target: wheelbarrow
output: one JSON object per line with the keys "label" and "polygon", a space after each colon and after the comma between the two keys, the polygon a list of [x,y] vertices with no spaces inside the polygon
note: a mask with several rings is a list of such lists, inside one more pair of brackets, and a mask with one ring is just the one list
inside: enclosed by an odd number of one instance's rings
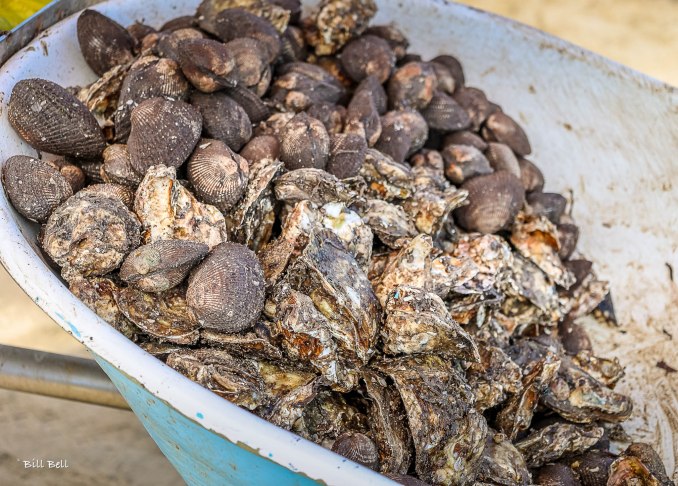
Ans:
{"label": "wheelbarrow", "polygon": [[[468,85],[481,87],[512,116],[518,118],[533,142],[533,157],[545,174],[548,190],[573,195],[573,216],[581,228],[580,251],[595,262],[600,277],[610,280],[621,330],[586,322],[599,354],[619,358],[627,372],[618,389],[634,398],[634,414],[624,428],[636,438],[652,443],[660,452],[669,472],[674,471],[678,446],[678,375],[666,370],[678,367],[678,173],[678,95],[674,88],[563,41],[510,20],[441,0],[377,0],[379,8],[375,23],[395,23],[410,38],[412,49],[427,58],[452,52],[464,65]],[[186,483],[203,485],[394,484],[382,476],[256,417],[187,379],[127,340],[74,297],[43,259],[36,243],[37,225],[26,222],[12,209],[3,191],[0,195],[0,260],[16,281],[62,328],[84,344]],[[13,85],[20,79],[35,77],[50,79],[64,86],[84,85],[96,80],[80,54],[75,31],[77,11],[89,5],[126,26],[138,19],[157,27],[171,18],[194,13],[199,0],[114,0],[102,1],[56,1],[0,43],[5,57],[20,48],[0,69],[0,164],[13,154],[36,154],[9,126],[5,108]]]}

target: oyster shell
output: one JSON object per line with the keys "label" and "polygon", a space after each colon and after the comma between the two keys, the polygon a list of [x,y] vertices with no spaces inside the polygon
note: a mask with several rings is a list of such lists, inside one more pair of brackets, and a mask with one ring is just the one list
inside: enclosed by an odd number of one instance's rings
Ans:
{"label": "oyster shell", "polygon": [[293,204],[305,200],[310,201],[317,205],[323,205],[327,203],[338,202],[349,204],[359,199],[359,194],[350,186],[324,170],[315,168],[302,168],[300,169],[292,170],[278,177],[275,181],[275,195],[278,200]]}
{"label": "oyster shell", "polygon": [[592,425],[586,425],[582,426],[568,423],[555,423],[532,433],[525,438],[515,443],[515,447],[524,455],[528,467],[535,468],[557,460],[567,454],[576,454],[584,452],[597,443],[603,435],[603,428]]}
{"label": "oyster shell", "polygon": [[250,358],[261,359],[274,362],[282,361],[284,357],[280,348],[272,343],[270,333],[271,322],[260,321],[254,325],[254,330],[236,334],[222,332],[210,329],[200,329],[200,342],[214,348],[222,349],[232,355],[242,358]]}
{"label": "oyster shell", "polygon": [[371,229],[381,242],[391,248],[396,249],[402,248],[407,243],[409,239],[415,237],[418,233],[409,216],[402,207],[387,202],[380,199],[368,199],[360,211],[363,220]]}
{"label": "oyster shell", "polygon": [[502,403],[511,395],[515,395],[522,391],[522,371],[500,347],[488,345],[479,344],[478,348],[480,360],[476,363],[471,363],[467,372],[467,379],[475,394],[476,398],[475,407],[481,413]]}
{"label": "oyster shell", "polygon": [[488,432],[482,457],[478,468],[479,470],[477,480],[483,481],[492,484],[507,486],[525,486],[532,484],[531,477],[524,459],[522,455],[505,436],[490,429]]}
{"label": "oyster shell", "polygon": [[373,197],[388,201],[392,201],[398,199],[405,199],[411,196],[413,191],[412,179],[413,179],[411,171],[409,167],[399,163],[395,162],[388,156],[375,149],[367,149],[364,161],[359,173],[366,181],[368,185],[368,193]]}

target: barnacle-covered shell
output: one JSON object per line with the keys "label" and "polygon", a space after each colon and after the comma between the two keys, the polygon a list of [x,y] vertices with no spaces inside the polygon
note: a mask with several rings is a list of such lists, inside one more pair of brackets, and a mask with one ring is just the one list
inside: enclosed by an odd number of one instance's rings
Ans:
{"label": "barnacle-covered shell", "polygon": [[214,249],[189,277],[187,294],[187,302],[196,315],[199,321],[204,327],[228,332],[238,332],[252,326],[260,316],[264,303],[264,278],[260,263],[254,253],[245,246],[235,243],[223,243]]}
{"label": "barnacle-covered shell", "polygon": [[483,128],[483,135],[486,140],[499,142],[508,145],[517,155],[524,156],[531,153],[531,147],[528,138],[523,130],[512,118],[500,111],[496,111],[487,118]]}
{"label": "barnacle-covered shell", "polygon": [[363,465],[374,470],[378,470],[379,464],[379,458],[377,448],[374,442],[367,435],[357,432],[345,432],[336,439],[332,446],[332,451],[345,457],[348,459]]}
{"label": "barnacle-covered shell", "polygon": [[144,226],[144,243],[152,243],[159,240],[181,239],[194,241],[207,244],[211,249],[226,240],[226,227],[224,217],[215,206],[201,203],[185,188],[176,179],[176,168],[160,165],[149,168],[137,191],[133,208]]}
{"label": "barnacle-covered shell", "polygon": [[132,286],[144,292],[162,292],[176,286],[184,280],[193,266],[206,256],[209,250],[208,246],[202,243],[183,240],[160,240],[153,243],[139,247],[127,256],[120,267],[120,278]]}
{"label": "barnacle-covered shell", "polygon": [[103,176],[106,182],[110,182],[119,184],[134,188],[142,181],[143,176],[137,173],[132,167],[129,152],[126,144],[114,144],[108,146],[104,151],[103,156],[104,160],[103,171]]}
{"label": "barnacle-covered shell", "polygon": [[402,247],[410,238],[417,236],[417,231],[405,210],[400,206],[378,199],[368,199],[361,210],[361,217],[383,244],[395,249]]}
{"label": "barnacle-covered shell", "polygon": [[182,41],[179,45],[180,58],[179,62],[182,72],[194,87],[205,93],[210,93],[228,87],[232,87],[237,84],[234,75],[236,60],[230,49],[223,43],[211,39],[189,38]]}
{"label": "barnacle-covered shell", "polygon": [[485,175],[478,176],[466,181],[461,187],[468,191],[468,198],[469,204],[455,210],[455,218],[460,225],[470,231],[478,231],[484,233],[494,233],[509,226],[523,205],[524,201],[524,190],[521,181],[510,173],[504,171]]}
{"label": "barnacle-covered shell", "polygon": [[226,43],[238,38],[252,38],[260,41],[265,48],[266,56],[266,63],[272,63],[277,58],[281,50],[281,42],[279,34],[271,22],[242,8],[232,8],[221,11],[214,20],[213,25],[213,33],[222,41]]}
{"label": "barnacle-covered shell", "polygon": [[348,185],[331,174],[320,169],[310,168],[303,168],[289,171],[276,179],[275,184],[275,194],[277,199],[289,203],[296,203],[304,200],[308,200],[316,204],[321,205],[335,201],[348,203],[352,203],[358,198],[358,194]]}
{"label": "barnacle-covered shell", "polygon": [[115,113],[115,137],[117,142],[125,142],[129,135],[131,127],[130,120],[132,111],[141,103],[146,100],[157,97],[166,97],[181,100],[185,99],[189,90],[189,84],[176,61],[169,59],[160,59],[153,56],[144,56],[133,63],[123,82],[120,92],[117,109]]}
{"label": "barnacle-covered shell", "polygon": [[307,42],[315,49],[315,53],[320,56],[333,54],[342,48],[352,38],[359,35],[366,29],[369,22],[377,10],[374,0],[323,0],[314,16],[310,18],[305,26]]}
{"label": "barnacle-covered shell", "polygon": [[231,150],[225,143],[219,140],[201,139],[189,160],[187,168],[188,177],[198,197],[206,203],[215,206],[224,213],[233,208],[243,195],[247,187],[249,171],[249,165],[245,159]]}
{"label": "barnacle-covered shell", "polygon": [[473,362],[481,361],[475,341],[451,318],[443,300],[436,295],[417,288],[403,285],[389,292],[384,310],[385,316],[381,330],[384,352],[391,355],[406,354],[429,353],[458,358]]}
{"label": "barnacle-covered shell", "polygon": [[200,28],[206,31],[216,35],[217,31],[215,27],[220,12],[231,9],[241,8],[258,17],[268,20],[276,28],[278,32],[284,32],[290,19],[290,10],[274,1],[262,0],[203,0],[198,8],[196,16],[199,22]]}
{"label": "barnacle-covered shell", "polygon": [[83,103],[59,85],[47,80],[34,78],[21,80],[14,86],[8,105],[7,115],[11,124],[21,137],[38,150],[60,155],[70,156],[78,158],[95,158],[100,156],[106,146],[104,135],[96,120]]}
{"label": "barnacle-covered shell", "polygon": [[146,293],[131,287],[126,287],[115,294],[115,299],[120,309],[127,318],[146,333],[161,340],[177,344],[195,344],[199,338],[198,323],[187,303],[184,288],[177,287],[161,293]]}
{"label": "barnacle-covered shell", "polygon": [[673,484],[671,480],[667,475],[665,467],[662,459],[652,446],[646,443],[634,442],[628,446],[623,455],[627,457],[634,457],[639,459],[643,464],[658,481],[663,486],[668,486]]}
{"label": "barnacle-covered shell", "polygon": [[532,468],[538,467],[550,462],[557,460],[565,454],[576,454],[584,452],[597,443],[603,435],[604,428],[591,425],[582,426],[566,423],[554,423],[532,433],[515,444],[516,448],[524,455],[527,465]]}
{"label": "barnacle-covered shell", "polygon": [[493,172],[488,160],[477,148],[470,145],[459,145],[451,144],[444,147],[442,152],[442,156],[445,162],[445,175],[453,184],[461,184],[465,181],[479,175],[486,175]]}
{"label": "barnacle-covered shell", "polygon": [[251,121],[243,108],[226,94],[221,92],[210,94],[195,92],[191,97],[191,104],[200,110],[203,118],[203,129],[207,136],[221,141],[227,144],[230,149],[237,152],[250,140],[252,133]]}
{"label": "barnacle-covered shell", "polygon": [[67,200],[52,213],[45,225],[42,240],[42,247],[55,262],[62,267],[62,275],[67,278],[75,274],[86,276],[94,276],[103,275],[117,268],[125,256],[140,244],[140,224],[136,216],[128,210],[126,206],[118,200],[96,194],[76,194]]}
{"label": "barnacle-covered shell", "polygon": [[84,59],[93,71],[100,76],[110,69],[117,65],[125,64],[133,59],[134,40],[126,29],[111,19],[94,10],[86,9],[79,16],[77,22],[77,36]]}
{"label": "barnacle-covered shell", "polygon": [[430,128],[444,132],[463,130],[470,126],[471,121],[467,113],[452,97],[445,93],[437,90],[422,113]]}
{"label": "barnacle-covered shell", "polygon": [[426,108],[432,100],[437,83],[435,72],[429,64],[420,62],[410,62],[395,70],[388,82],[387,87],[388,98],[390,107],[395,110],[399,109],[408,108],[419,110]]}
{"label": "barnacle-covered shell", "polygon": [[49,164],[35,158],[23,155],[19,155],[8,158],[2,169],[2,182],[12,204],[17,211],[29,220],[44,223],[56,208],[73,195],[72,187],[61,173]]}
{"label": "barnacle-covered shell", "polygon": [[485,152],[485,154],[490,165],[494,170],[495,172],[502,171],[506,171],[514,175],[519,178],[521,178],[521,173],[519,164],[517,159],[510,147],[502,143],[490,142]]}
{"label": "barnacle-covered shell", "polygon": [[522,455],[503,434],[490,430],[487,436],[483,453],[479,463],[477,480],[504,486],[526,486],[531,483],[530,475]]}
{"label": "barnacle-covered shell", "polygon": [[500,348],[495,346],[479,345],[480,362],[471,364],[467,372],[467,378],[476,395],[476,408],[479,412],[483,412],[500,404],[507,398],[509,394],[514,395],[522,390],[522,372],[519,366],[511,360],[509,356]]}
{"label": "barnacle-covered shell", "polygon": [[341,65],[349,76],[356,82],[360,82],[369,75],[373,75],[378,79],[379,83],[384,83],[389,77],[395,65],[396,58],[394,53],[386,40],[376,36],[370,35],[364,35],[348,43],[343,49],[341,55]]}
{"label": "barnacle-covered shell", "polygon": [[484,92],[476,88],[462,86],[456,90],[453,96],[456,102],[466,110],[471,120],[471,129],[477,132],[486,119],[490,114],[492,109],[488,100]]}
{"label": "barnacle-covered shell", "polygon": [[315,103],[323,102],[336,103],[344,96],[345,91],[342,85],[329,73],[319,66],[303,62],[292,62],[276,69],[276,78],[271,87],[270,97],[273,102],[287,110],[298,112],[305,110]]}
{"label": "barnacle-covered shell", "polygon": [[367,149],[367,144],[364,137],[354,134],[344,134],[338,133],[330,136],[330,152],[326,170],[341,179],[352,177],[358,174],[363,163]]}
{"label": "barnacle-covered shell", "polygon": [[135,194],[129,187],[114,183],[100,183],[89,185],[77,193],[80,194],[96,194],[100,196],[115,199],[121,202],[132,211]]}
{"label": "barnacle-covered shell", "polygon": [[303,168],[313,168],[324,169],[329,158],[330,146],[330,138],[323,124],[305,113],[299,113],[292,118],[283,128],[280,135],[280,159],[284,162],[287,169],[291,170]]}
{"label": "barnacle-covered shell", "polygon": [[170,167],[180,167],[189,156],[199,140],[202,129],[202,117],[199,111],[187,103],[178,100],[174,101],[161,98],[153,98],[143,102],[134,109],[131,118],[131,130],[127,144],[132,168],[140,174],[146,174],[149,167],[160,164]]}
{"label": "barnacle-covered shell", "polygon": [[368,185],[368,192],[375,197],[388,201],[399,199],[405,199],[411,196],[413,189],[411,168],[404,164],[396,162],[392,158],[378,150],[369,148],[366,152],[363,164],[360,169],[359,174],[364,178]]}

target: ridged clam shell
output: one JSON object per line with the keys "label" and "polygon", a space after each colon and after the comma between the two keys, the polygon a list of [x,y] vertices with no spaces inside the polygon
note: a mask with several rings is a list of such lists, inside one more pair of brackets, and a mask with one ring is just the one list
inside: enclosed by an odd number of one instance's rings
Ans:
{"label": "ridged clam shell", "polygon": [[431,62],[439,63],[447,68],[450,73],[454,78],[456,87],[463,87],[465,83],[465,79],[462,66],[458,60],[452,56],[448,55],[441,55],[432,59]]}
{"label": "ridged clam shell", "polygon": [[564,464],[554,463],[556,464],[548,464],[536,470],[533,475],[534,484],[545,485],[574,486],[580,484],[572,469]]}
{"label": "ridged clam shell", "polygon": [[182,101],[173,101],[160,98],[153,98],[143,102],[133,110],[131,118],[131,131],[128,141],[128,147],[131,165],[136,172],[144,175],[150,166],[161,164],[172,167],[178,167],[182,165],[192,152],[200,137],[202,129],[202,116],[197,109]]}
{"label": "ridged clam shell", "polygon": [[236,59],[229,49],[221,42],[210,39],[194,39],[190,38],[180,42],[179,48],[180,59],[179,63],[184,74],[193,86],[203,92],[210,93],[227,87],[231,87],[237,84],[232,74],[236,66]]}
{"label": "ridged clam shell", "polygon": [[114,144],[108,146],[104,151],[103,156],[104,160],[103,171],[105,182],[115,183],[134,188],[140,184],[143,176],[139,174],[132,168],[129,152],[126,144]]}
{"label": "ridged clam shell", "polygon": [[373,94],[367,90],[356,91],[347,107],[346,120],[346,131],[352,133],[361,134],[366,140],[369,146],[374,146],[382,135],[382,127],[380,115]]}
{"label": "ridged clam shell", "polygon": [[437,81],[434,70],[429,64],[420,62],[410,62],[395,70],[393,74],[390,78],[387,85],[387,90],[390,108],[394,110],[408,108],[419,110],[424,109],[432,99],[434,91],[437,86]]}
{"label": "ridged clam shell", "polygon": [[344,129],[344,120],[346,116],[346,108],[341,105],[323,102],[312,105],[307,111],[310,116],[322,122],[329,134],[338,134]]}
{"label": "ridged clam shell", "polygon": [[47,163],[31,157],[22,155],[18,155],[9,158],[3,167],[2,174],[2,182],[12,204],[17,211],[29,220],[44,223],[55,209],[66,200],[73,195],[71,186],[63,175],[56,169]]}
{"label": "ridged clam shell", "polygon": [[237,152],[249,141],[252,135],[252,124],[245,110],[236,102],[226,94],[221,92],[209,94],[195,92],[191,97],[191,104],[199,110],[203,118],[203,128],[206,135],[211,138],[223,141],[231,149]]}
{"label": "ridged clam shell", "polygon": [[244,86],[250,88],[253,92],[259,96],[263,96],[268,89],[271,80],[272,74],[266,55],[266,47],[264,43],[255,38],[243,37],[228,42],[225,46],[228,50],[235,61],[235,66],[229,76],[230,80],[234,81],[234,85]]}
{"label": "ridged clam shell", "polygon": [[471,121],[466,112],[452,97],[440,91],[437,91],[426,108],[422,112],[423,117],[428,122],[429,127],[444,132],[462,130],[470,126]]}
{"label": "ridged clam shell", "polygon": [[281,36],[281,46],[280,61],[284,63],[302,61],[306,59],[308,54],[306,49],[306,45],[303,31],[298,27],[290,25]]}
{"label": "ridged clam shell", "polygon": [[475,133],[467,130],[458,131],[445,135],[443,142],[443,147],[450,145],[469,145],[474,147],[483,152],[487,149],[488,145],[486,141],[481,137]]}
{"label": "ridged clam shell", "polygon": [[261,135],[252,138],[240,152],[240,155],[246,159],[251,164],[259,161],[263,159],[269,159],[273,160],[278,159],[280,151],[280,144],[277,138],[272,135]]}
{"label": "ridged clam shell", "polygon": [[242,86],[234,86],[236,87],[226,89],[225,92],[244,109],[252,123],[258,123],[266,119],[270,116],[270,108],[263,102],[259,96],[251,90]]}
{"label": "ridged clam shell", "polygon": [[165,97],[182,100],[186,98],[190,87],[178,64],[170,59],[162,59],[152,56],[146,56],[141,58],[132,65],[122,85],[117,109],[115,115],[115,137],[117,142],[126,142],[131,128],[130,119],[133,109],[145,100],[157,97]]}
{"label": "ridged clam shell", "polygon": [[246,189],[248,181],[249,169],[248,162],[242,157],[234,152],[225,144],[219,140],[201,139],[189,160],[187,170],[189,180],[193,186],[196,194],[202,201],[215,206],[223,213],[227,213],[240,200]]}
{"label": "ridged clam shell", "polygon": [[345,94],[345,89],[335,77],[319,66],[302,62],[294,62],[279,67],[276,71],[276,78],[272,85],[271,92],[271,100],[285,109],[298,112],[305,110],[315,103],[324,102],[337,103]]}
{"label": "ridged clam shell", "polygon": [[387,41],[379,37],[371,35],[364,35],[349,42],[343,49],[340,58],[343,69],[353,81],[358,82],[371,75],[375,76],[379,83],[386,82],[395,66],[396,58],[394,53]]}
{"label": "ridged clam shell", "polygon": [[476,88],[468,87],[461,87],[456,90],[453,96],[456,102],[462,106],[466,111],[471,120],[471,129],[477,132],[490,114],[492,110],[490,103],[483,91]]}
{"label": "ridged clam shell", "polygon": [[253,325],[260,316],[264,303],[264,275],[260,264],[255,254],[245,246],[237,243],[226,242],[217,246],[212,252],[193,272],[189,277],[187,295],[188,303],[204,327],[227,332],[239,332]]}
{"label": "ridged clam shell", "polygon": [[81,51],[86,62],[97,75],[101,76],[107,71],[117,65],[125,64],[133,59],[134,39],[126,29],[111,19],[94,10],[86,9],[79,15],[77,22],[77,35]]}
{"label": "ridged clam shell", "polygon": [[181,59],[181,56],[179,46],[184,40],[191,39],[203,39],[207,36],[201,31],[194,28],[183,28],[174,31],[168,34],[161,35],[156,45],[155,50],[160,57],[167,58],[179,63]]}
{"label": "ridged clam shell", "polygon": [[386,91],[383,86],[375,76],[371,75],[365,78],[359,83],[354,92],[354,96],[358,93],[365,91],[369,92],[375,104],[376,109],[380,115],[384,115],[388,109],[388,99]]}
{"label": "ridged clam shell", "polygon": [[134,192],[128,187],[114,183],[102,183],[90,185],[78,192],[78,194],[95,194],[104,197],[112,198],[121,202],[131,210],[132,210],[134,201]]}
{"label": "ridged clam shell", "polygon": [[577,456],[571,460],[571,466],[576,472],[581,481],[582,486],[608,486],[609,468],[618,456],[606,451],[590,450],[579,456]]}
{"label": "ridged clam shell", "polygon": [[174,287],[183,281],[191,269],[209,253],[209,247],[202,243],[184,240],[161,240],[140,247],[130,253],[122,263],[119,274],[121,279],[136,288],[145,292],[161,292]]}
{"label": "ridged clam shell", "polygon": [[445,163],[445,175],[454,184],[461,184],[466,180],[479,175],[485,175],[494,172],[487,159],[479,149],[469,145],[448,145],[442,152],[442,156]]}
{"label": "ridged clam shell", "polygon": [[483,135],[486,140],[499,142],[507,145],[518,155],[524,156],[531,153],[531,147],[528,138],[523,130],[512,118],[500,111],[494,111],[487,119],[483,128]]}
{"label": "ridged clam shell", "polygon": [[530,161],[519,156],[518,161],[521,172],[521,178],[524,187],[527,192],[540,191],[544,188],[544,176],[538,167]]}
{"label": "ridged clam shell", "polygon": [[364,161],[367,149],[367,144],[364,137],[354,134],[339,134],[330,135],[330,156],[325,170],[330,173],[341,179],[352,177],[358,174]]}
{"label": "ridged clam shell", "polygon": [[393,158],[397,162],[403,163],[405,159],[423,147],[428,137],[429,132],[427,122],[420,113],[414,110],[406,109],[405,110],[389,111],[381,118],[382,132],[380,138],[374,147]]}
{"label": "ridged clam shell", "polygon": [[164,32],[172,32],[183,29],[196,27],[197,23],[195,17],[190,15],[186,15],[173,18],[164,23],[160,28],[159,31]]}
{"label": "ridged clam shell", "polygon": [[517,158],[509,146],[501,143],[490,142],[485,152],[487,159],[494,170],[495,171],[506,171],[511,173],[521,179],[521,170]]}
{"label": "ridged clam shell", "polygon": [[367,436],[358,432],[346,432],[337,437],[332,447],[332,451],[345,457],[348,459],[370,468],[374,470],[378,470],[379,462],[379,456],[377,448],[374,442]]}
{"label": "ridged clam shell", "polygon": [[82,170],[86,177],[86,183],[101,183],[105,182],[103,175],[104,174],[103,169],[104,163],[97,161],[93,161],[89,161],[79,162],[79,166]]}
{"label": "ridged clam shell", "polygon": [[382,129],[380,137],[374,148],[393,159],[394,161],[403,164],[412,144],[411,132],[406,127],[401,124],[390,124],[385,127],[382,120]]}
{"label": "ridged clam shell", "polygon": [[96,120],[83,103],[62,87],[50,81],[39,79],[27,79],[19,81],[14,87],[8,105],[8,119],[20,136],[36,149],[58,155],[64,155],[80,158],[95,158],[101,155],[106,145],[104,135]]}
{"label": "ridged clam shell", "polygon": [[220,12],[216,17],[214,24],[214,34],[222,41],[227,43],[238,38],[252,38],[261,42],[265,46],[266,58],[266,63],[272,63],[277,58],[281,51],[281,41],[278,32],[272,24],[266,19],[253,14],[241,8],[232,8]]}
{"label": "ridged clam shell", "polygon": [[280,157],[289,171],[301,168],[315,168],[324,169],[328,161],[330,146],[330,138],[323,124],[319,121],[302,112],[294,116],[282,129],[280,135]]}
{"label": "ridged clam shell", "polygon": [[544,216],[554,223],[557,224],[564,213],[567,205],[567,199],[560,194],[556,193],[533,192],[527,196],[527,202],[535,214]]}
{"label": "ridged clam shell", "polygon": [[455,210],[454,214],[457,222],[465,229],[469,231],[477,231],[483,233],[494,233],[507,227],[513,220],[524,203],[524,190],[520,179],[505,171],[475,177],[465,182],[460,188],[467,190],[469,204]]}
{"label": "ridged clam shell", "polygon": [[61,173],[68,182],[74,194],[84,187],[86,178],[84,171],[79,167],[67,161],[64,157],[61,157],[56,159],[47,161],[46,162]]}
{"label": "ridged clam shell", "polygon": [[126,30],[131,36],[134,40],[137,48],[141,45],[143,38],[151,34],[156,33],[156,30],[150,26],[137,21],[127,27]]}
{"label": "ridged clam shell", "polygon": [[219,13],[227,9],[242,8],[246,10],[252,14],[267,20],[276,28],[278,32],[284,32],[290,19],[290,10],[272,1],[264,0],[203,0],[197,10],[197,15],[201,29],[215,35],[218,34],[215,25]]}

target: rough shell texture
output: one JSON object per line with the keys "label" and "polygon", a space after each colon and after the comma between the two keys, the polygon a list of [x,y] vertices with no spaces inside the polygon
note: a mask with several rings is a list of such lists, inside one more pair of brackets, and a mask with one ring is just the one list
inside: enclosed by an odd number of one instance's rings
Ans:
{"label": "rough shell texture", "polygon": [[225,92],[242,107],[252,123],[257,123],[262,121],[269,117],[270,113],[270,109],[259,96],[251,90],[242,86],[234,86],[236,87],[226,89]]}
{"label": "rough shell texture", "polygon": [[442,152],[442,156],[445,163],[445,175],[453,184],[461,184],[465,181],[479,175],[486,175],[492,173],[493,171],[488,160],[478,148],[470,145],[462,145],[450,144],[445,147]]}
{"label": "rough shell texture", "polygon": [[96,120],[84,104],[62,87],[50,81],[39,79],[23,79],[14,86],[8,105],[8,119],[18,134],[33,147],[41,151],[80,158],[95,158],[100,156],[105,147],[104,135]]}
{"label": "rough shell texture", "polygon": [[377,8],[373,0],[324,0],[313,18],[308,19],[310,25],[306,25],[307,41],[314,48],[317,55],[328,55],[333,54],[342,48],[349,40],[363,32],[371,19],[375,15]]}
{"label": "rough shell texture", "polygon": [[12,204],[17,211],[29,220],[44,223],[53,211],[66,200],[73,195],[72,187],[60,172],[47,163],[28,156],[19,155],[11,157],[5,162],[2,172],[2,182]]}
{"label": "rough shell texture", "polygon": [[255,254],[245,246],[235,243],[222,243],[196,268],[189,278],[187,301],[204,327],[229,332],[238,332],[252,326],[260,316],[264,303],[264,278],[261,266]]}
{"label": "rough shell texture", "polygon": [[358,194],[346,184],[324,170],[311,168],[304,168],[290,171],[277,178],[275,182],[275,194],[277,199],[291,204],[306,200],[321,205],[332,202],[341,202],[350,203],[358,198]]}
{"label": "rough shell texture", "polygon": [[489,141],[494,141],[506,144],[518,155],[523,156],[527,155],[531,153],[531,147],[528,138],[523,130],[512,118],[500,111],[491,114],[487,119],[483,128],[484,138]]}
{"label": "rough shell texture", "polygon": [[429,130],[425,119],[420,113],[414,110],[404,109],[405,110],[391,111],[385,114],[381,120],[382,132],[378,142],[375,144],[375,148],[390,156],[397,162],[404,162],[405,158],[411,155],[423,147],[429,135]]}
{"label": "rough shell texture", "polygon": [[528,466],[534,468],[556,460],[566,454],[574,454],[581,453],[587,450],[600,440],[603,434],[603,428],[591,425],[583,426],[566,423],[555,423],[532,433],[515,444],[516,448],[524,455]]}
{"label": "rough shell texture", "polygon": [[173,101],[161,98],[153,98],[143,102],[133,110],[131,118],[131,130],[127,145],[129,151],[131,164],[134,170],[141,174],[146,174],[148,168],[154,165],[162,164],[171,167],[179,167],[184,163],[191,153],[199,140],[202,129],[202,116],[197,109],[182,101]]}
{"label": "rough shell texture", "polygon": [[391,48],[386,40],[372,35],[365,35],[348,43],[344,48],[341,54],[341,65],[349,76],[356,82],[360,82],[369,75],[373,75],[378,79],[379,83],[384,83],[390,76],[395,64],[396,58]]}
{"label": "rough shell texture", "polygon": [[323,124],[305,113],[300,113],[290,120],[283,128],[280,135],[280,159],[284,162],[287,169],[292,170],[302,168],[315,168],[324,169],[328,160],[330,149],[330,138]]}
{"label": "rough shell texture", "polygon": [[262,17],[258,16],[247,11],[242,8],[232,8],[220,12],[216,17],[214,23],[214,33],[218,38],[224,42],[229,42],[237,38],[248,37],[259,40],[265,47],[267,63],[271,63],[279,56],[281,49],[281,42],[279,34],[271,22]]}
{"label": "rough shell texture", "polygon": [[437,80],[433,69],[429,64],[418,62],[410,62],[397,69],[388,81],[387,88],[389,102],[391,109],[395,109],[410,108],[419,110],[426,108],[433,98],[435,88],[437,87]]}
{"label": "rough shell texture", "polygon": [[467,113],[452,97],[441,91],[436,91],[427,106],[422,112],[422,114],[428,123],[429,127],[444,132],[463,130],[471,125],[471,121]]}
{"label": "rough shell texture", "polygon": [[488,161],[495,172],[502,171],[506,171],[514,175],[519,178],[521,178],[521,172],[518,160],[509,146],[501,143],[494,142],[490,142],[485,152]]}
{"label": "rough shell texture", "polygon": [[359,174],[364,178],[368,185],[368,192],[376,198],[379,198],[387,201],[402,200],[406,199],[412,195],[413,189],[412,173],[409,166],[395,161],[387,155],[376,149],[367,149],[363,164],[360,169]]}
{"label": "rough shell texture", "polygon": [[367,28],[364,32],[365,35],[373,35],[382,38],[387,41],[394,52],[397,59],[401,59],[406,53],[409,43],[408,39],[405,36],[396,26],[388,24],[390,25],[374,25]]}
{"label": "rough shell texture", "polygon": [[335,134],[330,136],[330,152],[326,170],[340,179],[356,176],[359,172],[364,160],[367,149],[367,144],[364,137],[354,134]]}
{"label": "rough shell texture", "polygon": [[247,160],[251,164],[266,159],[276,160],[279,156],[280,148],[280,144],[277,138],[272,135],[262,135],[251,138],[242,149],[239,154]]}
{"label": "rough shell texture", "polygon": [[206,35],[201,31],[195,28],[182,28],[173,31],[169,34],[162,35],[158,41],[155,49],[160,57],[171,59],[177,63],[181,62],[181,54],[180,45],[182,41],[189,39],[201,39],[206,38]]}
{"label": "rough shell texture", "polygon": [[181,283],[195,265],[207,255],[209,248],[206,244],[182,240],[159,240],[154,243],[142,246],[131,252],[125,259],[120,268],[120,278],[132,286],[144,292],[161,292],[169,289]]}
{"label": "rough shell texture", "polygon": [[100,196],[114,199],[121,202],[132,211],[135,193],[130,188],[116,183],[101,183],[99,184],[92,184],[79,191],[78,194],[96,194]]}
{"label": "rough shell texture", "polygon": [[357,432],[346,432],[338,437],[332,446],[332,451],[337,453],[353,461],[375,470],[378,470],[379,462],[378,450],[374,442],[367,435]]}
{"label": "rough shell texture", "polygon": [[461,207],[455,211],[455,217],[460,225],[470,231],[478,231],[484,233],[493,233],[505,228],[511,223],[524,203],[524,189],[519,179],[507,172],[500,172],[476,177],[463,183],[462,188],[468,191],[468,197],[469,205]]}
{"label": "rough shell texture", "polygon": [[575,474],[571,468],[565,465],[556,463],[557,464],[548,464],[535,471],[534,476],[535,483],[541,485],[556,486],[577,486],[580,484]]}
{"label": "rough shell texture", "polygon": [[283,6],[276,4],[279,2],[270,2],[266,0],[203,0],[197,10],[197,16],[201,28],[206,31],[216,35],[215,24],[218,18],[219,13],[227,9],[242,8],[252,14],[267,20],[276,28],[278,32],[284,32],[290,19],[290,10]]}
{"label": "rough shell texture", "polygon": [[480,461],[478,479],[487,483],[508,486],[526,486],[532,483],[530,474],[528,470],[523,457],[520,453],[503,434],[500,434],[490,430],[487,436],[483,455]]}
{"label": "rough shell texture", "polygon": [[324,102],[320,102],[312,105],[307,111],[310,116],[319,120],[323,123],[330,135],[339,134],[343,129],[346,112],[346,108],[341,105]]}
{"label": "rough shell texture", "polygon": [[103,275],[117,268],[128,253],[140,244],[140,224],[136,216],[121,202],[115,199],[95,194],[77,194],[69,199],[55,210],[47,221],[42,238],[42,246],[47,253],[62,269],[62,274],[67,279],[75,274],[86,276],[94,276]]}
{"label": "rough shell texture", "polygon": [[77,35],[81,51],[85,60],[95,73],[101,76],[107,71],[115,66],[129,62],[133,59],[134,40],[126,29],[109,18],[94,10],[87,9],[80,14],[77,23]]}
{"label": "rough shell texture", "polygon": [[199,110],[202,115],[204,132],[208,137],[219,140],[227,144],[230,149],[237,152],[249,141],[252,135],[252,128],[250,119],[245,110],[227,94],[221,92],[210,94],[195,92],[191,97],[191,104]]}
{"label": "rough shell texture", "polygon": [[139,174],[132,168],[129,152],[126,144],[114,144],[108,146],[104,151],[103,156],[104,160],[103,171],[103,176],[106,182],[118,183],[129,187],[136,188],[143,178],[143,176]]}
{"label": "rough shell texture", "polygon": [[242,197],[247,187],[249,171],[249,165],[245,159],[231,150],[224,142],[217,140],[201,139],[189,160],[187,168],[188,177],[198,197],[206,203],[215,206],[224,213],[230,210]]}
{"label": "rough shell texture", "polygon": [[468,87],[461,87],[456,90],[453,96],[456,102],[465,109],[471,120],[471,127],[473,131],[478,131],[491,112],[491,106],[484,92],[476,88]]}
{"label": "rough shell texture", "polygon": [[263,96],[267,91],[272,75],[268,61],[266,50],[266,44],[256,39],[247,37],[241,37],[228,42],[225,46],[235,62],[233,70],[228,77],[238,86],[248,87],[259,96]]}

